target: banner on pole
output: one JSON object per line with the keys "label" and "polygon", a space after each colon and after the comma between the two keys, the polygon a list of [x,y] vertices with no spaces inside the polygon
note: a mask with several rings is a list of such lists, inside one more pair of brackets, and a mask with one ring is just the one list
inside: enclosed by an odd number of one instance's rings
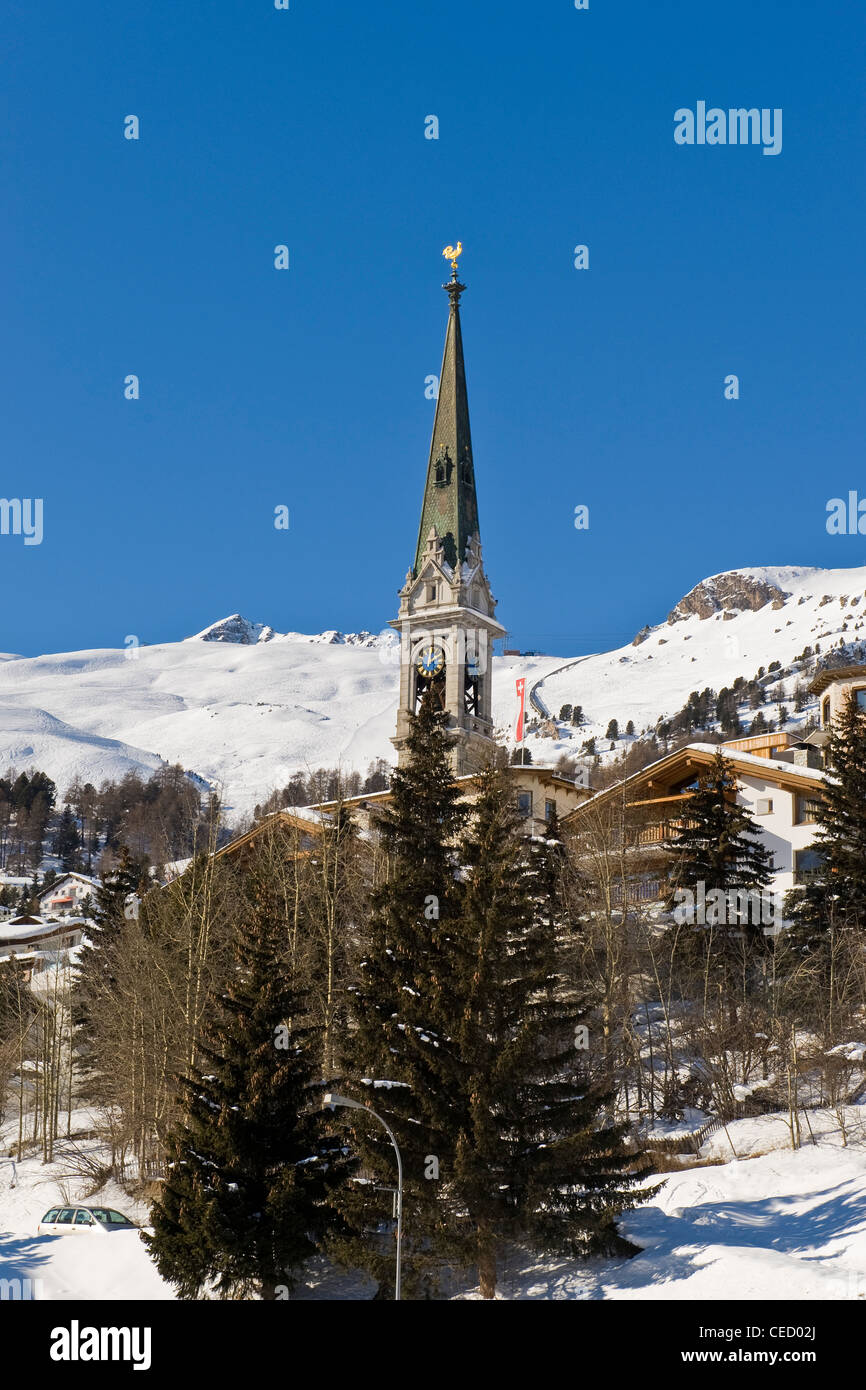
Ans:
{"label": "banner on pole", "polygon": [[524,742],[525,698],[525,678],[520,678],[516,680],[516,688],[518,700],[518,708],[515,732],[515,741],[519,744]]}

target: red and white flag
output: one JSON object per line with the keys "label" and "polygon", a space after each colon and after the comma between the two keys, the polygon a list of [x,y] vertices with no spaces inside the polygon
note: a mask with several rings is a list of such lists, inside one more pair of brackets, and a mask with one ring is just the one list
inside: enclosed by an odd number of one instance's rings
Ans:
{"label": "red and white flag", "polygon": [[515,730],[515,741],[520,744],[524,741],[525,696],[525,678],[520,678],[516,680],[516,688],[518,700],[518,709]]}

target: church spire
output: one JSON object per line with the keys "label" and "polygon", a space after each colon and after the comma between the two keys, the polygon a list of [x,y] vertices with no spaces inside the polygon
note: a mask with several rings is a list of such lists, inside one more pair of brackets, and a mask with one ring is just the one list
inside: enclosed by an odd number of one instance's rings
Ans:
{"label": "church spire", "polygon": [[473,536],[480,539],[459,307],[460,297],[466,287],[458,280],[457,259],[463,248],[458,241],[457,248],[447,247],[443,254],[451,259],[452,277],[443,287],[449,295],[449,313],[420,524],[413,573],[417,576],[430,532],[434,527],[443,545],[443,557],[452,568],[465,559],[468,540]]}

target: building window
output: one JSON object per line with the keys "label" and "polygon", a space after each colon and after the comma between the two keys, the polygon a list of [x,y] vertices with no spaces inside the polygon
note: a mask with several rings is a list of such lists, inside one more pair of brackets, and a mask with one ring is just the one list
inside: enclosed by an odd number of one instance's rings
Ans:
{"label": "building window", "polygon": [[532,814],[532,793],[528,791],[519,791],[517,794],[517,808],[518,812],[521,817],[530,817]]}
{"label": "building window", "polygon": [[866,688],[861,688],[854,692],[856,703],[860,710],[866,711]]}
{"label": "building window", "polygon": [[556,804],[554,799],[545,799],[545,819],[548,823],[554,819],[556,811]]}
{"label": "building window", "polygon": [[815,823],[820,819],[821,804],[819,800],[799,794],[796,798],[796,824]]}
{"label": "building window", "polygon": [[823,856],[817,851],[813,849],[795,850],[794,859],[794,875],[796,883],[801,884],[816,876],[820,872],[823,865]]}
{"label": "building window", "polygon": [[824,699],[822,706],[822,713],[821,717],[823,726],[826,727],[830,722],[830,707],[831,705],[830,698],[829,696]]}
{"label": "building window", "polygon": [[773,813],[773,800],[770,798],[759,798],[756,804],[756,815],[761,816],[769,815]]}
{"label": "building window", "polygon": [[427,602],[437,602],[438,596],[438,586],[436,583],[428,584]]}

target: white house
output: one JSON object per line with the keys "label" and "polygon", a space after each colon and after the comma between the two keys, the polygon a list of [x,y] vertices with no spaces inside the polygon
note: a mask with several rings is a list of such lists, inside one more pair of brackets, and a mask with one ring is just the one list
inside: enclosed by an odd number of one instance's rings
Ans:
{"label": "white house", "polygon": [[37,895],[41,914],[51,918],[75,916],[81,915],[86,898],[95,899],[96,893],[100,885],[99,880],[76,872],[69,872],[57,879],[48,887],[42,889]]}
{"label": "white house", "polygon": [[[817,866],[818,858],[813,847],[818,808],[825,777],[824,768],[809,765],[820,758],[816,751],[805,748],[790,734],[779,732],[725,742],[721,748],[737,780],[736,799],[751,811],[763,843],[774,859],[770,892],[781,898]],[[687,803],[701,773],[711,765],[719,745],[696,743],[687,745],[585,801],[565,818],[564,826],[577,834],[591,830],[607,812],[614,813],[618,804],[627,803],[634,822],[629,833],[629,848],[642,891],[636,895],[649,901],[663,896],[670,860],[664,851],[681,822]]]}

